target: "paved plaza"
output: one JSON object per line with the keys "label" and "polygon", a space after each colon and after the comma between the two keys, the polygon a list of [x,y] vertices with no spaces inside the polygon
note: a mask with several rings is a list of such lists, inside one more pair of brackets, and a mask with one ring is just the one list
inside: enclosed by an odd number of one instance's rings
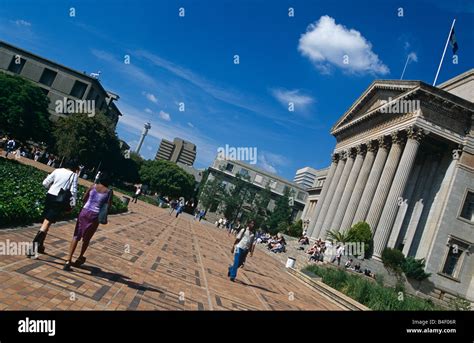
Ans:
{"label": "paved plaza", "polygon": [[[331,300],[305,285],[288,273],[281,262],[258,249],[239,272],[236,282],[228,281],[227,268],[232,258],[230,250],[234,238],[206,222],[198,222],[186,213],[177,218],[166,210],[141,202],[129,205],[129,213],[109,217],[109,224],[101,226],[91,242],[85,265],[70,272],[62,270],[69,244],[74,228],[75,221],[59,223],[52,227],[46,241],[46,254],[34,259],[9,255],[0,257],[0,310],[235,310],[341,310],[342,308]],[[0,231],[0,241],[30,242],[39,227],[30,227]]]}

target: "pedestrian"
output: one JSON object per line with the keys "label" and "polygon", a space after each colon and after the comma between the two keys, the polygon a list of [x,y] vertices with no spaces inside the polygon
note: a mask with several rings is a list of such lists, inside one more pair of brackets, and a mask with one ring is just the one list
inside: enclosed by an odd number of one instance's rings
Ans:
{"label": "pedestrian", "polygon": [[176,209],[176,218],[184,211],[184,207],[185,207],[184,203],[182,201],[178,203]]}
{"label": "pedestrian", "polygon": [[71,208],[75,206],[77,194],[77,182],[78,163],[75,161],[68,161],[63,168],[58,168],[46,177],[42,183],[44,187],[48,189],[45,201],[43,216],[44,219],[40,229],[33,240],[33,249],[30,249],[28,253],[28,257],[36,256],[35,247],[38,253],[45,253],[44,242],[51,225],[56,222],[63,213],[71,210]]}
{"label": "pedestrian", "polygon": [[36,163],[39,159],[41,155],[41,153],[39,149],[36,149],[34,155],[34,161],[36,161]]}
{"label": "pedestrian", "polygon": [[84,205],[77,219],[74,234],[70,245],[69,254],[63,269],[67,271],[71,271],[72,259],[79,241],[82,239],[82,245],[80,254],[74,264],[74,266],[78,267],[85,263],[86,259],[84,255],[89,245],[91,239],[97,230],[99,223],[106,224],[106,216],[112,202],[113,193],[109,186],[110,184],[110,179],[107,173],[102,172],[96,184],[91,186],[84,195],[83,199]]}
{"label": "pedestrian", "polygon": [[172,199],[170,203],[170,210],[169,214],[171,215],[176,208],[178,203],[175,199]]}
{"label": "pedestrian", "polygon": [[16,145],[16,143],[14,139],[9,139],[6,144],[5,155],[6,159],[8,156],[8,154],[12,153],[15,149]]}
{"label": "pedestrian", "polygon": [[199,222],[201,221],[204,216],[205,216],[206,212],[204,209],[202,209],[199,214]]}
{"label": "pedestrian", "polygon": [[135,193],[132,198],[132,202],[137,203],[138,198],[142,191],[141,186],[142,188],[141,183],[140,185],[136,185],[136,189]]}
{"label": "pedestrian", "polygon": [[239,220],[238,220],[236,224],[232,227],[231,234],[235,234],[239,232],[240,232],[241,226],[241,224]]}
{"label": "pedestrian", "polygon": [[251,220],[248,224],[247,228],[241,230],[237,236],[231,251],[234,255],[234,261],[232,266],[229,266],[228,275],[231,281],[234,281],[237,275],[238,268],[244,264],[248,253],[252,258],[255,245],[255,221]]}

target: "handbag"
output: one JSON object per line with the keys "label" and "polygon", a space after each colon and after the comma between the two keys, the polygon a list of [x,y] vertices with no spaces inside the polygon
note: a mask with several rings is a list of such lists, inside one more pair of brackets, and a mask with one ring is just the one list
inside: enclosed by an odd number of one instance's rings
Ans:
{"label": "handbag", "polygon": [[74,173],[72,172],[66,183],[64,187],[60,189],[60,190],[55,198],[55,202],[59,203],[65,207],[66,208],[70,206],[71,202],[72,194],[70,190],[72,183],[70,185],[69,181],[71,180],[71,177],[73,177]]}
{"label": "handbag", "polygon": [[104,225],[108,223],[108,219],[109,203],[112,190],[111,192],[111,189],[108,193],[107,201],[101,206],[99,213],[98,219],[100,224],[104,224]]}

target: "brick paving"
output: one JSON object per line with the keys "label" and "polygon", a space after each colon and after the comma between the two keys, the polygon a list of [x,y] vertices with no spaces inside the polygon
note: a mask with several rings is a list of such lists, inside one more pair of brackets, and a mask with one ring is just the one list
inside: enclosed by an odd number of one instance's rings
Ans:
{"label": "brick paving", "polygon": [[[73,272],[62,271],[74,227],[74,221],[58,223],[52,227],[46,241],[46,254],[34,259],[16,255],[0,256],[0,310],[342,310],[340,306],[302,283],[287,272],[283,264],[275,258],[258,249],[248,261],[233,284],[227,277],[227,269],[232,257],[230,250],[234,238],[226,232],[207,223],[194,221],[191,216],[184,214],[177,218],[166,210],[139,201],[138,204],[130,204],[128,213],[109,217],[109,224],[100,226],[89,247],[86,263],[80,268],[73,267]],[[30,242],[37,231],[38,226],[0,231],[0,242]]]}

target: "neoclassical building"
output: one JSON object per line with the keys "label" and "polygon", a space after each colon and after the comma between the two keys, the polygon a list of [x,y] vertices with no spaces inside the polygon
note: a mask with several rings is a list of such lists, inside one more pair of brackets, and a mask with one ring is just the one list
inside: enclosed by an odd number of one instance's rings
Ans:
{"label": "neoclassical building", "polygon": [[385,247],[397,248],[407,256],[426,259],[426,272],[432,273],[430,280],[435,285],[433,294],[442,299],[446,295],[459,295],[474,302],[474,261],[472,257],[474,237],[474,128],[472,124],[474,112],[474,68],[436,87],[417,81],[375,80],[336,123],[330,131],[337,141],[325,182],[318,201],[311,214],[309,232],[313,238],[325,238],[329,230],[346,230],[356,223],[364,220],[371,226],[374,242],[373,259],[379,260]]}

